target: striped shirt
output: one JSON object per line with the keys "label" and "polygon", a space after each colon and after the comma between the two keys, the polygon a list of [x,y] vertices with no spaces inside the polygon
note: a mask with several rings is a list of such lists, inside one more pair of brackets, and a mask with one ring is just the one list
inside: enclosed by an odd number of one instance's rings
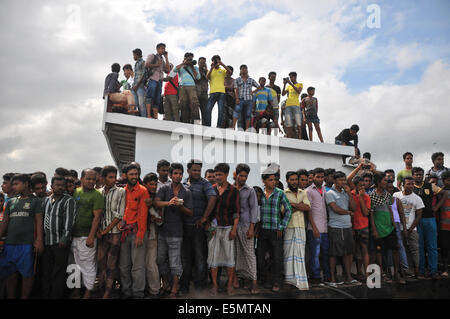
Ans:
{"label": "striped shirt", "polygon": [[[117,186],[113,186],[106,194],[105,186],[100,190],[105,198],[105,208],[103,216],[102,214],[101,226],[103,230],[107,228],[112,222],[115,218],[122,219],[124,214],[125,206],[125,200],[126,192],[124,188],[118,188]],[[116,234],[120,233],[116,225],[108,234]]]}
{"label": "striped shirt", "polygon": [[[292,207],[284,192],[280,188],[275,188],[268,198],[268,200],[264,194],[261,201],[261,225],[262,229],[275,230],[284,230],[287,226],[290,220],[292,212]],[[281,212],[284,210],[284,213]]]}
{"label": "striped shirt", "polygon": [[49,196],[44,199],[44,210],[45,214],[44,221],[44,225],[45,245],[49,246],[61,243],[67,244],[71,237],[72,228],[75,222],[76,210],[76,202],[69,194],[65,194],[58,199],[56,201],[53,196]]}

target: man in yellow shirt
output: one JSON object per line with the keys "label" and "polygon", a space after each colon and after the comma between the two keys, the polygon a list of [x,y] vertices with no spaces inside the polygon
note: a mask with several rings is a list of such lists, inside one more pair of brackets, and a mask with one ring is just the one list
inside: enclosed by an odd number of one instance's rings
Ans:
{"label": "man in yellow shirt", "polygon": [[293,211],[290,221],[284,233],[284,256],[285,282],[296,287],[300,290],[309,290],[305,262],[305,252],[306,234],[305,227],[304,212],[310,210],[310,203],[306,192],[302,188],[306,187],[308,179],[306,171],[302,170],[303,174],[299,175],[295,172],[291,171],[287,172],[286,179],[289,187],[285,189],[285,193],[292,207]]}
{"label": "man in yellow shirt", "polygon": [[[223,128],[225,123],[225,118],[224,114],[225,110],[224,106],[225,100],[225,89],[224,80],[227,74],[232,74],[232,72],[221,60],[220,55],[214,55],[212,58],[212,62],[211,67],[207,74],[207,78],[210,82],[210,93],[207,106],[205,124],[207,126],[211,126],[211,118],[212,110],[216,102],[218,103],[218,117],[217,128]],[[223,65],[223,68],[219,67]]]}
{"label": "man in yellow shirt", "polygon": [[[305,116],[302,109],[300,107],[299,95],[300,95],[303,87],[303,83],[297,83],[297,72],[289,72],[289,78],[283,78],[284,85],[283,86],[282,96],[288,95],[288,99],[286,100],[285,117],[287,132],[289,138],[295,138],[295,133],[293,128],[294,124],[293,122],[294,120],[299,130],[298,138],[302,140],[302,126],[305,125]],[[288,88],[286,90],[286,84],[289,84]]]}

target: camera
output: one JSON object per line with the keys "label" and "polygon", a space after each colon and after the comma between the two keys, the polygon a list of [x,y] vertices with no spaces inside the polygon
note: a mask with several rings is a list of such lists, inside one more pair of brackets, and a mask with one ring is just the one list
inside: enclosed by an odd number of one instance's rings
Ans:
{"label": "camera", "polygon": [[197,63],[197,61],[192,59],[194,58],[191,56],[189,56],[186,60],[186,64],[191,66],[195,66]]}
{"label": "camera", "polygon": [[290,80],[289,77],[285,77],[287,78],[283,78],[283,81],[287,81],[286,82]]}

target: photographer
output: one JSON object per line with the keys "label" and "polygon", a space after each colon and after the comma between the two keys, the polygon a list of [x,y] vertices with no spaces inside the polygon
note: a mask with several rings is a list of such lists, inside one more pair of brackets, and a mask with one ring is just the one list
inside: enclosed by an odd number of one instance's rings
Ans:
{"label": "photographer", "polygon": [[[169,67],[168,52],[165,50],[166,46],[164,43],[159,43],[156,47],[157,53],[148,55],[147,59],[145,63],[145,68],[147,69],[146,74],[143,79],[148,78],[146,97],[146,105],[147,117],[158,119],[158,108],[161,102],[162,85],[162,81],[164,77],[164,72],[169,74]],[[164,56],[165,59],[161,58]]]}
{"label": "photographer", "polygon": [[[211,116],[212,110],[216,102],[218,103],[218,117],[217,128],[223,128],[225,123],[224,109],[225,99],[225,87],[224,82],[227,72],[231,74],[232,72],[221,60],[220,56],[214,55],[212,58],[211,68],[207,74],[207,78],[210,82],[210,95],[208,101],[206,115],[206,121],[205,125],[211,126]],[[219,67],[222,66],[223,68]]]}
{"label": "photographer", "polygon": [[197,90],[197,94],[199,102],[201,114],[202,125],[205,125],[206,114],[206,110],[208,101],[208,80],[206,77],[208,71],[206,63],[206,58],[202,57],[201,56],[198,60],[198,66],[200,75],[200,79],[197,81],[196,86]]}
{"label": "photographer", "polygon": [[[300,108],[300,104],[299,97],[301,93],[303,87],[302,83],[297,83],[297,72],[289,72],[289,78],[283,78],[283,86],[282,95],[284,96],[288,93],[288,98],[286,102],[285,117],[288,137],[295,138],[295,135],[293,127],[294,126],[293,121],[295,120],[297,126],[299,129],[298,139],[302,139],[302,128],[305,124],[306,117],[302,114],[302,109]],[[289,84],[288,88],[286,90],[286,84]]]}
{"label": "photographer", "polygon": [[183,62],[175,68],[174,72],[178,73],[180,82],[179,101],[181,112],[181,122],[188,123],[201,124],[199,110],[199,103],[197,94],[196,83],[195,81],[200,79],[200,73],[198,67],[196,65],[198,61],[193,60],[194,54],[189,52],[185,53]]}

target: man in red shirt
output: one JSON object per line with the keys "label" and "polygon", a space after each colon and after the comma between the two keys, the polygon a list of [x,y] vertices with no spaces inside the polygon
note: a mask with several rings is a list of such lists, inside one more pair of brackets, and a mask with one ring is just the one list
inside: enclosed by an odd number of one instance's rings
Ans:
{"label": "man in red shirt", "polygon": [[175,121],[180,122],[180,106],[178,102],[178,92],[179,88],[178,73],[173,72],[173,64],[170,64],[170,72],[167,77],[162,80],[166,82],[164,86],[164,120]]}
{"label": "man in red shirt", "polygon": [[123,169],[127,176],[127,185],[125,186],[126,194],[126,204],[123,219],[119,226],[119,230],[122,231],[121,239],[120,260],[120,272],[122,291],[126,298],[143,298],[145,286],[145,260],[147,236],[147,222],[148,208],[145,202],[149,197],[147,189],[138,182],[139,176],[138,165],[130,164]]}

